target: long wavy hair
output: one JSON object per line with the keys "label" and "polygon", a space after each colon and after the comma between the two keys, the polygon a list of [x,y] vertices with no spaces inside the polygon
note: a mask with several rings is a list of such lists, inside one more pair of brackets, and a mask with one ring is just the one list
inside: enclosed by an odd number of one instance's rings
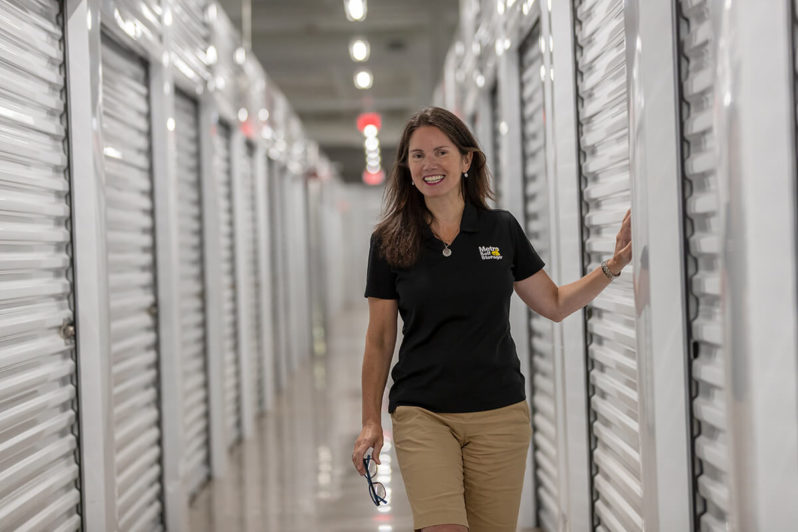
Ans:
{"label": "long wavy hair", "polygon": [[387,184],[383,200],[384,212],[375,232],[380,244],[379,250],[388,263],[394,267],[407,268],[416,263],[421,251],[423,230],[432,218],[432,214],[427,207],[422,193],[413,185],[408,160],[409,140],[415,130],[423,126],[435,126],[448,137],[463,156],[469,152],[473,154],[467,178],[461,178],[461,193],[465,201],[482,210],[489,210],[485,199],[494,197],[490,184],[490,176],[486,163],[486,158],[468,127],[454,114],[440,107],[428,107],[413,115],[406,125],[399,144],[397,156]]}

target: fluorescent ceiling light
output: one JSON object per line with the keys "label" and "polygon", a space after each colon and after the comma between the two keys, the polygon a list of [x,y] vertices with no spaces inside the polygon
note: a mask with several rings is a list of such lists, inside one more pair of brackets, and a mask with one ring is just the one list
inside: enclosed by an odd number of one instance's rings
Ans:
{"label": "fluorescent ceiling light", "polygon": [[348,21],[361,21],[366,18],[367,10],[367,4],[366,0],[344,0],[344,5]]}
{"label": "fluorescent ceiling light", "polygon": [[349,47],[350,55],[353,61],[360,62],[366,61],[370,55],[370,47],[368,42],[364,39],[356,39],[351,42]]}
{"label": "fluorescent ceiling light", "polygon": [[373,81],[373,76],[369,70],[361,70],[356,73],[354,79],[355,86],[360,89],[368,89],[372,87]]}

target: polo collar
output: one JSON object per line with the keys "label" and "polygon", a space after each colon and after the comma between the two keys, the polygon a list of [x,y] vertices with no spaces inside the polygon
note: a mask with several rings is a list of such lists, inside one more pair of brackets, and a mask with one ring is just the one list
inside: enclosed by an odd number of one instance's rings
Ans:
{"label": "polo collar", "polygon": [[[460,224],[460,232],[467,232],[471,233],[479,231],[479,212],[477,208],[468,201],[466,201]],[[428,224],[424,226],[424,234],[426,238],[435,238]]]}
{"label": "polo collar", "polygon": [[478,219],[479,217],[479,213],[476,207],[466,200],[464,211],[461,220],[460,229],[461,231],[470,232],[477,232],[479,229]]}

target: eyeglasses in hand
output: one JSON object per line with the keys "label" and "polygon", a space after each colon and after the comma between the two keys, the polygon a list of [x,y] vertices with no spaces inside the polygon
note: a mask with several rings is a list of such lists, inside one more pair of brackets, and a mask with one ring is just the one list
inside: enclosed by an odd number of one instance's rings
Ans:
{"label": "eyeglasses in hand", "polygon": [[373,481],[376,477],[378,468],[376,463],[370,455],[366,455],[363,460],[364,465],[366,472],[366,477],[368,484],[369,494],[374,504],[378,506],[381,504],[387,504],[386,495],[386,489],[382,483]]}

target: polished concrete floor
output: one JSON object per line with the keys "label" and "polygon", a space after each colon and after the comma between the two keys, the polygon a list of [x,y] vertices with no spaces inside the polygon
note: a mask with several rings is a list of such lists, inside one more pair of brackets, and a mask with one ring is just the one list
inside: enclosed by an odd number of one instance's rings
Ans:
{"label": "polished concrete floor", "polygon": [[388,489],[388,506],[375,507],[369,498],[366,481],[352,467],[351,454],[354,441],[360,430],[360,369],[367,318],[366,303],[332,318],[326,355],[314,358],[299,369],[279,396],[274,409],[259,419],[254,434],[231,451],[228,473],[223,477],[210,482],[196,497],[191,506],[190,532],[375,532],[412,531],[411,513],[391,444],[390,419],[385,411],[383,421],[387,443],[382,454],[379,479]]}

